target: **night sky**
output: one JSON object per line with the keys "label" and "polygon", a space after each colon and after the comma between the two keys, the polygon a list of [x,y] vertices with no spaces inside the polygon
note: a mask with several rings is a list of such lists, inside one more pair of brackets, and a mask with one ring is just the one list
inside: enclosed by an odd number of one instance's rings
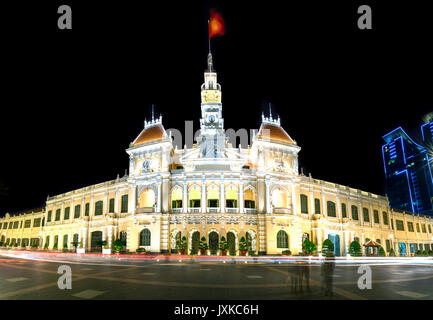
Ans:
{"label": "night sky", "polygon": [[[217,9],[226,20],[226,35],[212,40],[214,63],[223,92],[223,113],[226,129],[259,128],[262,110],[266,112],[271,101],[274,113],[281,117],[282,125],[303,150],[299,153],[300,167],[317,178],[380,194],[385,194],[383,166],[381,154],[382,136],[400,125],[417,141],[421,140],[419,128],[424,114],[432,110],[432,58],[431,42],[432,20],[422,1],[401,2],[397,1],[342,1],[264,2],[238,1],[206,2],[114,1],[43,1],[42,5],[29,1],[0,5],[2,34],[3,67],[1,134],[0,215],[44,205],[46,197],[123,176],[129,164],[125,150],[143,128],[144,118],[150,118],[151,105],[155,103],[156,113],[162,113],[164,127],[184,130],[184,121],[193,120],[195,129],[199,129],[200,107],[200,91],[207,58],[207,20],[210,7]],[[68,3],[72,7],[73,31],[57,30],[57,6]],[[359,30],[357,9],[360,4],[369,4],[373,11],[373,30]]]}

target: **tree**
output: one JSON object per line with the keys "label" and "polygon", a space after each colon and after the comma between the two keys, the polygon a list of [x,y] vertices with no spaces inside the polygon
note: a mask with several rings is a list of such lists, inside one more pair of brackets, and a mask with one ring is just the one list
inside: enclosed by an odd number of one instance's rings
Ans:
{"label": "tree", "polygon": [[120,239],[116,239],[113,243],[113,247],[118,254],[122,248],[124,244],[122,240]]}
{"label": "tree", "polygon": [[333,242],[329,239],[327,239],[323,242],[322,247],[322,254],[325,256],[332,256],[334,252],[334,246]]}
{"label": "tree", "polygon": [[379,250],[379,256],[386,256],[385,249],[384,251],[383,247],[380,247]]}
{"label": "tree", "polygon": [[306,255],[310,255],[317,251],[317,247],[316,246],[313,242],[306,239],[303,244],[303,250]]}
{"label": "tree", "polygon": [[199,250],[201,250],[202,254],[204,254],[207,249],[208,251],[208,247],[205,237],[203,237],[200,239]]}
{"label": "tree", "polygon": [[392,247],[389,253],[389,256],[393,256],[394,257],[395,256],[395,252],[393,248]]}
{"label": "tree", "polygon": [[362,254],[362,252],[360,244],[356,241],[352,241],[349,248],[349,252],[351,256],[361,256]]}
{"label": "tree", "polygon": [[242,236],[239,243],[239,251],[247,251],[247,243],[245,237]]}
{"label": "tree", "polygon": [[182,255],[183,254],[184,254],[187,249],[187,239],[184,235],[180,240],[177,241],[177,246],[179,249]]}

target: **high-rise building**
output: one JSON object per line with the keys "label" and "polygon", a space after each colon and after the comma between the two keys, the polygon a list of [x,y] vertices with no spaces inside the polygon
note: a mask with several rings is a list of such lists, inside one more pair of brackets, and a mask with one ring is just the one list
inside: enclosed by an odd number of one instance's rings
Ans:
{"label": "high-rise building", "polygon": [[382,148],[387,194],[392,208],[423,214],[433,215],[433,183],[431,169],[433,138],[433,117],[425,117],[426,122],[421,127],[422,138],[423,140],[421,144],[416,143],[400,126],[382,137],[386,143]]}

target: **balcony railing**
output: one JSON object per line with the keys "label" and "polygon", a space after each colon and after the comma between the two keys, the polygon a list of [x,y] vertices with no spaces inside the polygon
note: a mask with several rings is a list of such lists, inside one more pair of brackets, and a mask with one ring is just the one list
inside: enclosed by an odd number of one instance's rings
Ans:
{"label": "balcony railing", "polygon": [[172,208],[171,211],[173,213],[182,213],[183,212],[183,208]]}
{"label": "balcony railing", "polygon": [[218,207],[213,208],[211,207],[212,208],[207,208],[207,212],[210,213],[216,213],[220,212],[220,208]]}
{"label": "balcony railing", "polygon": [[250,214],[254,214],[256,213],[256,209],[254,208],[245,208],[245,213]]}
{"label": "balcony railing", "polygon": [[226,208],[226,212],[229,213],[238,213],[238,210],[240,209],[236,208]]}
{"label": "balcony railing", "polygon": [[191,213],[199,213],[201,212],[201,208],[188,208],[188,212]]}
{"label": "balcony railing", "polygon": [[143,207],[141,208],[136,208],[136,213],[151,213],[155,212],[155,208],[153,207]]}

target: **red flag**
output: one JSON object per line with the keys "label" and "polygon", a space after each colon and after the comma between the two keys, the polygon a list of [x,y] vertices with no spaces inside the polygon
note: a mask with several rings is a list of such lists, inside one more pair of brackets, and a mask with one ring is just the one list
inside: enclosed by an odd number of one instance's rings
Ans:
{"label": "red flag", "polygon": [[215,36],[220,36],[224,35],[225,31],[225,27],[223,18],[222,17],[219,13],[212,9],[210,11],[209,32],[209,38],[211,38]]}

